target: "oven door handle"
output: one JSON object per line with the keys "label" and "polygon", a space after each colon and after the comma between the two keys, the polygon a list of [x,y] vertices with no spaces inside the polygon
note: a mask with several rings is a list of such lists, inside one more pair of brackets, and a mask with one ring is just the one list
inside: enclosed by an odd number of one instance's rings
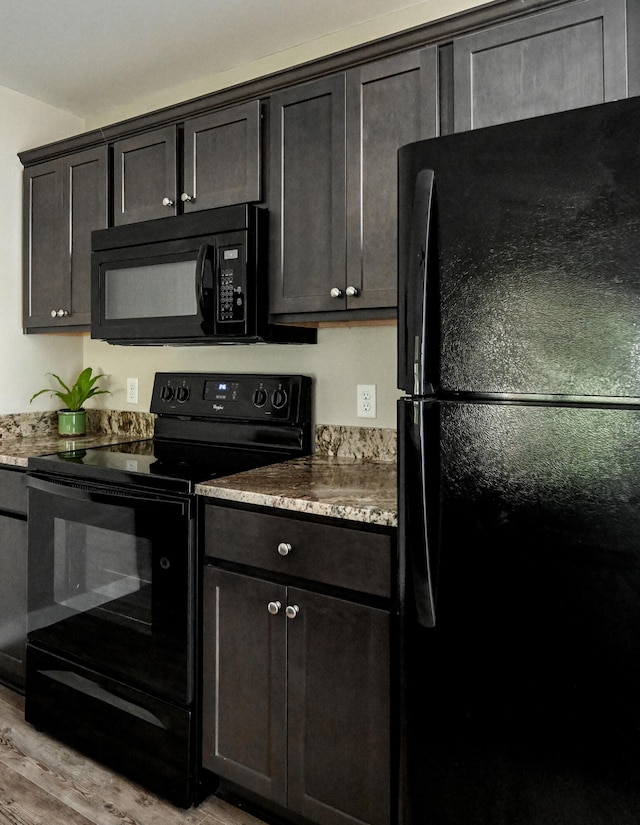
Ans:
{"label": "oven door handle", "polygon": [[107,488],[103,485],[95,485],[85,481],[69,483],[48,480],[27,473],[26,483],[28,487],[47,493],[84,502],[88,500],[113,504],[119,503],[125,506],[139,506],[160,505],[164,508],[171,507],[179,509],[181,515],[188,511],[188,501],[163,495],[148,494],[138,490],[134,491],[122,486]]}

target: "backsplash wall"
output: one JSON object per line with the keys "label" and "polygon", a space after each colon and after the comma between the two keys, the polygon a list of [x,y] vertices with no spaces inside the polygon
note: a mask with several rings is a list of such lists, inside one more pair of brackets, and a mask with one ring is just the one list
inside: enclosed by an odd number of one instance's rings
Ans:
{"label": "backsplash wall", "polygon": [[[314,383],[314,424],[319,425],[340,425],[360,427],[396,428],[396,401],[400,394],[396,387],[396,325],[320,328],[317,345],[254,345],[183,347],[130,347],[110,345],[83,337],[83,363],[107,374],[109,378],[104,385],[112,394],[99,397],[90,402],[93,407],[148,412],[154,376],[157,371],[188,371],[246,373],[298,373],[311,376]],[[377,385],[377,416],[373,419],[356,417],[356,387],[358,383]],[[129,376],[139,379],[139,402],[136,406],[126,402],[126,380]]]}

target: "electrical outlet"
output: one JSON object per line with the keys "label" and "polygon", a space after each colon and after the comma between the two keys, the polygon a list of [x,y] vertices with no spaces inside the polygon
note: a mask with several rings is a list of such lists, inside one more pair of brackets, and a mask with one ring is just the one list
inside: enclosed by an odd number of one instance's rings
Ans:
{"label": "electrical outlet", "polygon": [[357,385],[357,417],[368,418],[376,418],[376,385]]}
{"label": "electrical outlet", "polygon": [[138,378],[127,378],[126,387],[126,399],[128,403],[137,404],[138,402]]}

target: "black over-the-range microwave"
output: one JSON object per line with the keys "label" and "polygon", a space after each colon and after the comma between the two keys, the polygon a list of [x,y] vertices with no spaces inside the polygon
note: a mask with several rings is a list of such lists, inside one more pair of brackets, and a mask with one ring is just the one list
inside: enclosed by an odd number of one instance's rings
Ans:
{"label": "black over-the-range microwave", "polygon": [[252,204],[241,204],[93,231],[92,236],[92,297],[91,336],[116,344],[205,344],[228,343],[316,343],[315,329],[269,323],[268,305],[268,211]]}

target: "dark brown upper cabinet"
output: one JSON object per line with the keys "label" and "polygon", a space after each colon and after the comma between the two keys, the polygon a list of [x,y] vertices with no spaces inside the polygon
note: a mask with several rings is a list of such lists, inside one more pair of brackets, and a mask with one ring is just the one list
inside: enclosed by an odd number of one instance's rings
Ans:
{"label": "dark brown upper cabinet", "polygon": [[379,60],[329,77],[278,92],[271,97],[270,169],[272,188],[270,201],[271,223],[271,311],[276,314],[323,313],[353,309],[390,308],[396,305],[396,151],[403,144],[436,134],[437,51],[434,46]]}
{"label": "dark brown upper cabinet", "polygon": [[119,225],[238,203],[260,201],[261,194],[261,103],[257,100],[187,120],[181,124],[171,125],[114,142],[114,224]]}
{"label": "dark brown upper cabinet", "polygon": [[599,103],[626,97],[628,85],[626,31],[626,0],[583,0],[500,25],[484,29],[456,39],[453,43],[453,130],[462,131]]}
{"label": "dark brown upper cabinet", "polygon": [[[347,167],[347,265],[345,296],[345,306],[350,309],[382,307],[395,307],[397,302],[397,151],[402,145],[437,135],[437,55],[433,47],[366,64],[347,73],[347,133],[346,137]],[[355,289],[355,294],[349,295],[349,288]]]}
{"label": "dark brown upper cabinet", "polygon": [[24,244],[23,326],[26,332],[88,329],[90,321],[90,277],[91,231],[107,227],[108,212],[108,149],[103,145],[27,168],[24,174],[23,212]]}

